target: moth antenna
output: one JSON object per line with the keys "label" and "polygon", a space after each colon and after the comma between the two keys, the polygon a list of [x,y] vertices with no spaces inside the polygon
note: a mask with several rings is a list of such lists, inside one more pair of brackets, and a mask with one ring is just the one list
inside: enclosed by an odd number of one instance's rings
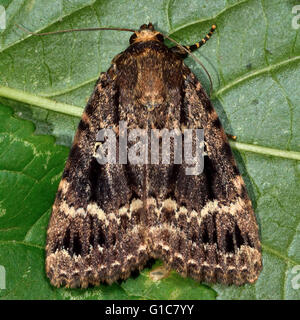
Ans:
{"label": "moth antenna", "polygon": [[194,44],[189,46],[185,46],[188,50],[192,51],[192,52],[196,50],[206,43],[211,37],[213,33],[216,29],[216,25],[212,25],[212,26],[209,33],[207,33],[205,37],[201,39],[202,40]]}
{"label": "moth antenna", "polygon": [[132,29],[122,28],[104,27],[85,28],[75,29],[69,29],[56,31],[43,33],[36,33],[32,32],[20,25],[16,24],[17,27],[30,34],[36,36],[40,36],[51,35],[55,34],[66,33],[82,31],[91,31],[108,30],[121,31],[134,32],[136,31]]}
{"label": "moth antenna", "polygon": [[178,42],[172,38],[166,35],[162,34],[163,36],[172,42],[178,45],[176,46],[180,48],[189,54],[194,60],[195,61],[200,64],[203,69],[207,75],[209,79],[210,85],[210,89],[209,93],[210,97],[213,90],[213,85],[211,77],[209,73],[201,61],[187,48],[190,48],[182,45]]}

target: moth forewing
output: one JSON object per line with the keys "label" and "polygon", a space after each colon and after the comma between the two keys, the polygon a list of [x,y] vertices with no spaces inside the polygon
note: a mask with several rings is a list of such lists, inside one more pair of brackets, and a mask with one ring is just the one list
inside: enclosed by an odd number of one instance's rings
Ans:
{"label": "moth forewing", "polygon": [[[92,95],[83,113],[57,193],[47,233],[46,258],[46,272],[54,286],[83,287],[128,278],[133,270],[141,269],[151,257],[162,259],[167,268],[200,281],[225,283],[238,285],[256,280],[262,267],[261,248],[256,220],[246,188],[238,169],[220,121],[206,93],[194,74],[182,61],[187,55],[186,50],[195,50],[209,39],[215,27],[198,43],[192,46],[167,48],[160,33],[151,24],[142,26],[130,39],[130,46],[114,59],[108,71],[100,75]],[[204,129],[204,167],[200,174],[186,174],[188,164],[175,162],[175,143],[173,138],[170,149],[170,163],[150,163],[151,143],[147,144],[143,163],[124,162],[136,142],[118,139],[125,128],[120,128],[120,123],[126,123],[126,134],[130,135],[136,129],[144,130],[150,137],[154,130],[176,130],[183,135],[185,130]],[[113,162],[101,163],[97,157],[99,149],[105,149],[103,144],[97,140],[99,130],[112,130],[116,137],[117,156]],[[122,141],[127,141],[128,145],[122,149]]]}

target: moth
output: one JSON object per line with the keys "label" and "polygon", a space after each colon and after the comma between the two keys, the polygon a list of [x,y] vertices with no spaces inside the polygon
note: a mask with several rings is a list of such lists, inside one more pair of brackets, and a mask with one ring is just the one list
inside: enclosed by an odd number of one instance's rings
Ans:
{"label": "moth", "polygon": [[[189,52],[199,49],[211,36],[216,26],[199,42],[190,46],[177,45],[170,48],[164,44],[164,36],[150,23],[142,26],[131,35],[129,47],[114,58],[108,71],[101,74],[84,111],[60,182],[47,232],[46,257],[46,272],[53,286],[86,287],[104,282],[110,284],[120,279],[127,279],[133,271],[142,269],[150,258],[161,259],[167,269],[174,269],[183,276],[210,283],[216,282],[238,285],[255,282],[262,268],[261,248],[258,227],[252,205],[220,121],[203,87],[191,70],[183,63]],[[119,121],[126,121],[128,129],[176,129],[183,133],[187,129],[204,129],[204,168],[200,175],[186,175],[186,164],[176,164],[174,159],[168,164],[99,163],[95,151],[100,146],[96,134],[102,129],[112,129],[118,137],[120,133]]]}

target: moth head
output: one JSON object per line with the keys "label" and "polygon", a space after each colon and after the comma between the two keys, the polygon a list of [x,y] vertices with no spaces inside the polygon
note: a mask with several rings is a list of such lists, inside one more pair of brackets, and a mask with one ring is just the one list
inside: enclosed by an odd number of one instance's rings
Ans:
{"label": "moth head", "polygon": [[143,24],[140,28],[139,30],[135,31],[131,37],[130,38],[129,43],[132,44],[137,42],[156,41],[160,42],[164,42],[164,37],[161,33],[156,30],[155,29],[152,23],[147,24]]}

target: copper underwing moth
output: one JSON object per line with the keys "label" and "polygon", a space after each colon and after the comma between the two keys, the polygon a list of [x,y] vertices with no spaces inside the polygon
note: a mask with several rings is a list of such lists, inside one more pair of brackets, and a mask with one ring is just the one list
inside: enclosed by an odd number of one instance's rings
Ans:
{"label": "copper underwing moth", "polygon": [[[174,269],[183,276],[188,276],[200,281],[239,285],[255,282],[262,268],[261,249],[258,227],[252,205],[220,121],[202,85],[184,62],[189,52],[199,49],[211,36],[216,26],[199,42],[190,46],[177,45],[170,48],[164,44],[164,36],[150,24],[142,26],[131,35],[129,47],[114,58],[108,71],[101,74],[84,111],[60,182],[47,232],[46,257],[46,272],[53,286],[86,287],[104,282],[110,284],[119,279],[127,279],[134,270],[141,270],[150,258],[161,259],[167,269]],[[204,129],[204,167],[200,175],[186,175],[186,164],[177,164],[172,157],[169,164],[100,163],[95,152],[100,145],[96,135],[103,129],[112,129],[117,137],[120,133],[120,121],[126,122],[128,129],[161,130],[177,130],[183,134],[186,129]]]}

